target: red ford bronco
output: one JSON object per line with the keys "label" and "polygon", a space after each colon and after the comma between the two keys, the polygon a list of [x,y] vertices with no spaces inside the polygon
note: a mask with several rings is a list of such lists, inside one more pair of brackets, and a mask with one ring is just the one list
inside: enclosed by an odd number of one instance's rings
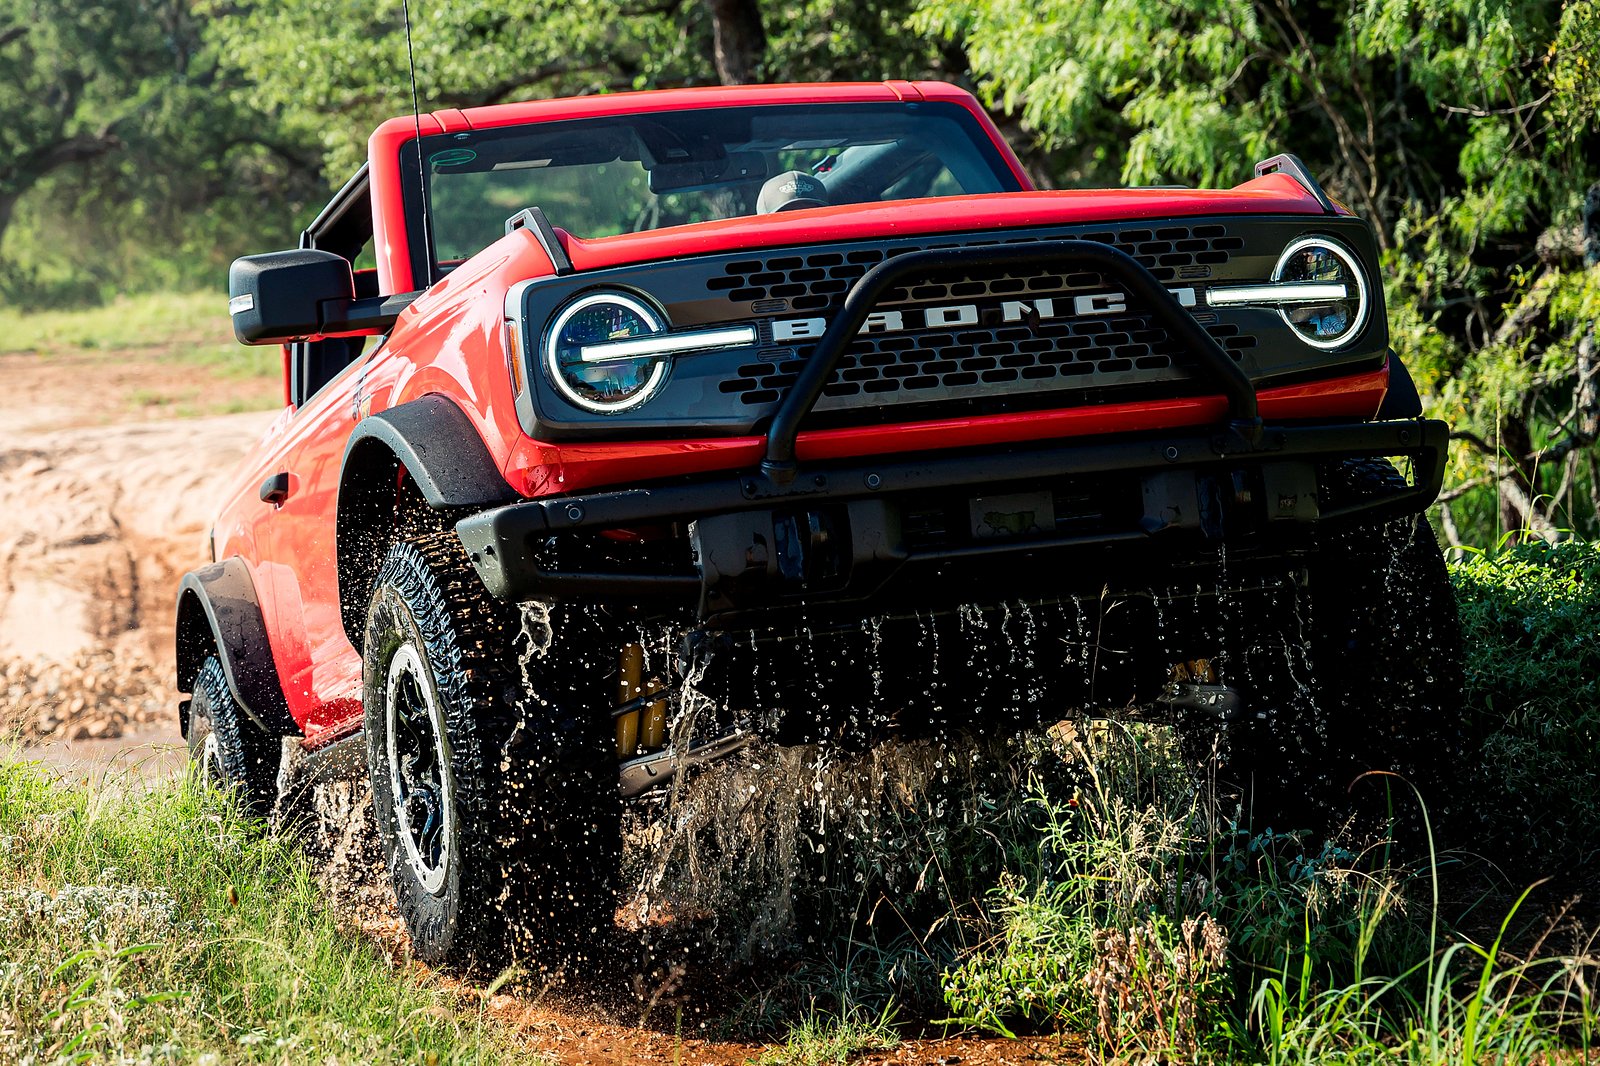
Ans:
{"label": "red ford bronco", "polygon": [[230,315],[241,343],[284,345],[285,407],[239,473],[211,533],[212,562],[182,579],[176,648],[182,724],[195,759],[262,813],[278,798],[280,763],[367,772],[395,893],[420,958],[452,962],[569,952],[607,909],[624,801],[755,738],[852,748],[886,737],[1007,728],[1129,708],[1170,721],[1218,780],[1277,808],[1336,793],[1370,768],[1416,773],[1444,752],[1460,674],[1454,603],[1438,548],[1420,514],[1439,491],[1446,441],[1390,349],[1372,230],[1326,194],[1292,155],[1266,160],[1237,188],[1039,191],[971,95],[940,83],[678,89],[446,111],[388,121],[371,137],[369,159],[301,234],[298,249],[240,258],[230,272]]}

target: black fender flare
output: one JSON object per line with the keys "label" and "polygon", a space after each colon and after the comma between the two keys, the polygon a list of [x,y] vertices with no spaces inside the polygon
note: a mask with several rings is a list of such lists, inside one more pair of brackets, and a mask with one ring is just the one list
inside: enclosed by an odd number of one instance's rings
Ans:
{"label": "black fender flare", "polygon": [[520,498],[507,483],[470,418],[452,399],[440,394],[430,394],[361,419],[347,442],[339,474],[335,530],[341,615],[348,639],[359,649],[363,638],[370,575],[374,573],[397,529],[396,501],[402,469],[430,509],[452,515],[504,504]]}
{"label": "black fender flare", "polygon": [[455,402],[440,394],[430,394],[362,419],[353,430],[345,449],[340,478],[340,508],[342,512],[347,479],[353,463],[374,448],[382,448],[409,473],[430,508],[435,510],[478,509],[512,501],[516,496],[498,468],[469,417]]}
{"label": "black fender flare", "polygon": [[[185,573],[181,581],[177,600],[176,669],[179,692],[192,692],[196,674],[209,651],[215,649],[233,698],[255,724],[270,736],[298,735],[301,731],[291,715],[281,687],[252,578],[244,561],[236,556]],[[183,733],[187,735],[187,702],[179,709]]]}

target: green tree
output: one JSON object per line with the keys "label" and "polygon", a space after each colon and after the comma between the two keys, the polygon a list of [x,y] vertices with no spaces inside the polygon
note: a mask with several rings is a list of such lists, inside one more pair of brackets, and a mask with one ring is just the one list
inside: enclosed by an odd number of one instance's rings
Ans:
{"label": "green tree", "polygon": [[0,106],[8,117],[0,126],[0,241],[9,225],[20,197],[54,171],[108,155],[123,146],[123,131],[152,103],[153,84],[175,64],[162,23],[184,18],[183,5],[176,3],[154,7],[131,0],[93,0],[87,3],[69,3],[64,0],[0,0]]}
{"label": "green tree", "polygon": [[217,283],[229,257],[260,234],[264,222],[260,204],[302,200],[320,165],[319,152],[283,129],[273,116],[248,113],[240,102],[238,79],[220,65],[188,0],[0,0],[0,98],[8,117],[0,129],[0,292],[17,302],[96,296],[109,289]]}
{"label": "green tree", "polygon": [[1593,350],[1597,280],[1583,265],[1577,230],[1585,189],[1600,176],[1600,133],[1594,122],[1600,91],[1600,18],[1594,3],[1373,0],[1241,0],[925,0],[913,24],[962,43],[990,104],[1021,116],[1027,128],[1058,155],[1064,180],[1092,184],[1178,182],[1225,186],[1249,176],[1252,161],[1281,150],[1302,155],[1333,193],[1374,223],[1383,250],[1396,343],[1441,408],[1460,425],[1456,499],[1475,538],[1486,539],[1495,528],[1550,533],[1557,525],[1600,528],[1600,479],[1591,457],[1600,419]]}

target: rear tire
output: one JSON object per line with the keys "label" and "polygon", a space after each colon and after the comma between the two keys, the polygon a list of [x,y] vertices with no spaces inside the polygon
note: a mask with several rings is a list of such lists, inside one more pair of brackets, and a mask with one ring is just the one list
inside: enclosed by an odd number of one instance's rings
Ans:
{"label": "rear tire", "polygon": [[497,967],[515,955],[552,969],[579,960],[592,933],[611,922],[611,880],[620,846],[620,806],[615,761],[606,744],[612,725],[601,704],[592,702],[581,664],[562,664],[551,648],[529,649],[519,615],[487,595],[453,531],[425,535],[393,546],[374,580],[364,642],[364,706],[373,809],[399,908],[419,958],[437,965]]}
{"label": "rear tire", "polygon": [[253,817],[266,818],[270,813],[277,794],[277,777],[281,753],[281,741],[264,733],[234,699],[218,656],[209,654],[197,671],[189,710],[187,742],[189,753],[202,778],[236,794],[242,808]]}

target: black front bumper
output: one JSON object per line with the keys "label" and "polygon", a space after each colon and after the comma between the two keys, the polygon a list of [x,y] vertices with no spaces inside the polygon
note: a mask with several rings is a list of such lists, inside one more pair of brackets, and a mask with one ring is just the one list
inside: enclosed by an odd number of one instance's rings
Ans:
{"label": "black front bumper", "polygon": [[[1442,421],[1410,420],[1315,426],[1267,426],[1247,435],[1228,429],[1057,443],[974,453],[969,451],[802,467],[791,479],[750,472],[640,488],[528,500],[475,514],[455,527],[487,588],[496,598],[693,607],[704,620],[786,607],[879,601],[891,607],[958,603],[1040,590],[1041,571],[1059,576],[1074,552],[1085,564],[1066,568],[1089,580],[1107,581],[1111,565],[1139,570],[1157,561],[1177,565],[1255,556],[1287,557],[1315,549],[1315,530],[1357,520],[1378,521],[1421,512],[1438,496],[1449,430]],[[1412,484],[1360,499],[1339,499],[1327,493],[1328,471],[1346,460],[1380,456],[1410,459]],[[681,557],[654,556],[651,566],[630,565],[626,553],[563,553],[562,544],[589,540],[602,530],[633,529],[676,530]]]}

